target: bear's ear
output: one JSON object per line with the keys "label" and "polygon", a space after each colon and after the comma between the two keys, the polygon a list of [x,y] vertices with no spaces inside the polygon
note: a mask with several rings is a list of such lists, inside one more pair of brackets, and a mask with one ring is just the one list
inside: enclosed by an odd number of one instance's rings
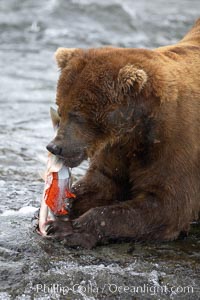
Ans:
{"label": "bear's ear", "polygon": [[60,118],[57,112],[54,108],[50,107],[50,114],[54,130],[55,130],[59,127],[60,119]]}
{"label": "bear's ear", "polygon": [[131,89],[135,90],[135,93],[137,93],[141,91],[147,81],[147,75],[145,71],[141,69],[136,68],[134,65],[128,64],[123,67],[120,70],[118,74],[118,86],[120,90],[124,93],[126,93]]}
{"label": "bear's ear", "polygon": [[57,64],[59,68],[64,68],[77,51],[79,49],[73,48],[58,48],[56,52],[55,53],[55,57]]}

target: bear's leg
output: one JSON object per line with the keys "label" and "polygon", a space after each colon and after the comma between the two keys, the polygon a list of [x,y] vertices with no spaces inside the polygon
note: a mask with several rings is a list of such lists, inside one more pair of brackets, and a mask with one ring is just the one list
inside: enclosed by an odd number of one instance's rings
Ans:
{"label": "bear's leg", "polygon": [[[142,197],[131,200],[108,206],[92,208],[84,214],[71,222],[60,222],[62,221],[49,222],[48,235],[53,238],[64,239],[67,246],[80,246],[88,248],[91,248],[98,244],[102,244],[110,240],[130,239],[139,240],[168,240],[176,238],[180,232],[176,211],[173,216],[167,202],[161,201],[154,196],[146,194],[142,202],[138,199]],[[190,226],[186,219],[186,226]]]}
{"label": "bear's leg", "polygon": [[[122,201],[129,199],[129,193],[130,189],[128,176],[127,171],[126,159],[120,159],[119,155],[120,150],[115,146],[114,150],[111,148],[103,150],[92,162],[85,176],[75,184],[72,190],[76,196],[72,204],[70,211],[70,218],[74,219],[78,217],[84,213],[92,208],[103,206],[107,206],[119,203]],[[121,156],[126,157],[122,152]]]}
{"label": "bear's leg", "polygon": [[118,186],[114,181],[98,170],[92,173],[88,172],[84,179],[79,180],[75,186],[73,187],[72,192],[75,193],[76,197],[73,201],[70,210],[70,218],[72,219],[76,218],[80,216],[84,213],[92,208],[103,206],[107,206],[112,205],[119,202],[119,200],[117,201],[114,199],[119,199],[118,195],[123,194],[120,183]]}

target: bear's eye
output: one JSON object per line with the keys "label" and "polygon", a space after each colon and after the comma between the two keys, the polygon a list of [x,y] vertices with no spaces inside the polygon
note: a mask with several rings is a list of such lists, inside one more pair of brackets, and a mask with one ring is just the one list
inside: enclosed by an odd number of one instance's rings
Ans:
{"label": "bear's eye", "polygon": [[77,113],[73,112],[69,112],[68,115],[69,121],[74,122],[78,124],[84,124],[86,122],[85,118]]}

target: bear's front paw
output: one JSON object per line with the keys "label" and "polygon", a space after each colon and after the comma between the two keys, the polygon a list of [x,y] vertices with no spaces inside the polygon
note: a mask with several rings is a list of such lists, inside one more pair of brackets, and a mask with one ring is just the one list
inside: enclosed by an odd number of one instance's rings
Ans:
{"label": "bear's front paw", "polygon": [[47,228],[46,233],[47,231],[47,236],[45,237],[50,238],[62,240],[67,236],[73,233],[72,225],[70,221],[67,221],[59,220],[58,219],[54,221],[48,221],[46,224]]}
{"label": "bear's front paw", "polygon": [[73,185],[71,189],[72,193],[74,193],[76,196],[77,197],[84,195],[87,188],[87,187],[83,180],[79,180],[76,184]]}
{"label": "bear's front paw", "polygon": [[96,246],[98,240],[97,239],[93,233],[89,232],[84,232],[84,228],[76,226],[76,229],[73,229],[72,223],[70,221],[54,220],[56,221],[51,221],[47,222],[47,226],[48,226],[47,230],[47,234],[46,238],[54,239],[56,240],[63,241],[64,245],[71,247],[75,247],[80,246],[84,248],[90,249]]}

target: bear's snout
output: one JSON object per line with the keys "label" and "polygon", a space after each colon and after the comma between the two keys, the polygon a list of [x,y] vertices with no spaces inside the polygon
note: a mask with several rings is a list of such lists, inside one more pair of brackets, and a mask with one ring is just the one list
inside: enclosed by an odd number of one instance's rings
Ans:
{"label": "bear's snout", "polygon": [[69,167],[75,167],[79,165],[84,159],[87,159],[86,148],[84,147],[80,147],[77,145],[75,145],[69,144],[68,147],[59,145],[54,140],[50,142],[46,147],[48,151],[64,160],[66,165]]}
{"label": "bear's snout", "polygon": [[62,148],[54,143],[55,142],[50,142],[46,147],[48,151],[55,155],[61,155],[62,153]]}

